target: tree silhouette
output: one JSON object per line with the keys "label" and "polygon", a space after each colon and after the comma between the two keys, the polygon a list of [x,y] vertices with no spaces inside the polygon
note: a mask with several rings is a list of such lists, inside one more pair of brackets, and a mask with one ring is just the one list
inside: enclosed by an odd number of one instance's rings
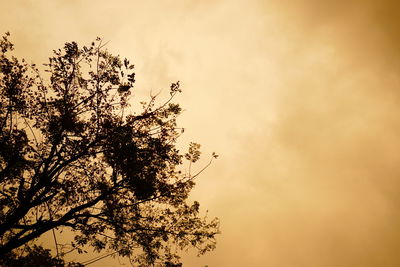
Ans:
{"label": "tree silhouette", "polygon": [[69,228],[75,235],[70,245],[80,252],[84,246],[91,246],[97,251],[108,250],[129,258],[134,262],[144,265],[167,263],[171,266],[179,266],[178,250],[194,247],[202,254],[215,248],[215,239],[219,224],[217,219],[210,220],[199,215],[199,202],[187,203],[188,194],[195,184],[193,179],[200,173],[192,174],[179,168],[186,160],[190,165],[199,159],[199,145],[191,142],[188,153],[181,154],[174,144],[183,130],[177,127],[176,118],[181,112],[180,106],[171,102],[175,95],[181,91],[179,82],[171,84],[169,99],[158,104],[157,96],[151,96],[149,102],[140,102],[140,108],[128,105],[135,81],[134,67],[128,60],[112,55],[107,51],[99,38],[88,46],[79,47],[76,42],[66,43],[63,49],[55,50],[46,67],[47,74],[42,75],[37,67],[9,55],[13,47],[7,32],[0,42],[0,258],[16,249],[33,241],[49,230]]}

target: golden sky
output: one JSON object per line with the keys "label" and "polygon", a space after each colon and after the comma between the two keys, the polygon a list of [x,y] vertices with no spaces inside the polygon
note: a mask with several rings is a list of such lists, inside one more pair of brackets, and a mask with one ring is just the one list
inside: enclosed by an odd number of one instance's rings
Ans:
{"label": "golden sky", "polygon": [[[184,92],[178,99],[186,111],[179,122],[187,129],[181,142],[197,141],[203,145],[204,157],[215,151],[221,156],[199,179],[193,195],[211,215],[220,217],[222,234],[218,239],[218,248],[213,252],[198,259],[190,253],[185,257],[185,266],[236,267],[249,266],[294,267],[400,267],[400,105],[400,4],[393,0],[324,0],[230,0],[183,1],[179,0],[144,1],[34,0],[1,1],[0,32],[10,31],[19,55],[36,63],[44,63],[53,49],[61,47],[65,41],[76,41],[81,44],[88,43],[98,36],[109,42],[108,50],[134,60],[137,74],[136,96],[146,96],[150,90],[168,89],[171,82],[181,81]],[[97,266],[106,266],[100,261]]]}

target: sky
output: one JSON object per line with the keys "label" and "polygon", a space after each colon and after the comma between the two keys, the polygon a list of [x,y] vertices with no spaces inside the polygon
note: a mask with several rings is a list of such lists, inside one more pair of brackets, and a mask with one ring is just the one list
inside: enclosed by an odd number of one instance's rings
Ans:
{"label": "sky", "polygon": [[[400,163],[400,105],[400,4],[393,0],[324,0],[246,0],[206,0],[202,1],[164,0],[157,1],[21,0],[10,1],[0,0],[0,32],[10,31],[18,55],[36,63],[45,63],[53,49],[61,47],[66,41],[76,41],[80,44],[88,44],[98,36],[109,42],[107,46],[111,52],[131,59],[136,68],[136,97],[147,96],[150,91],[167,90],[171,82],[180,81],[184,92],[176,99],[185,110],[178,123],[187,130],[181,140],[183,145],[193,141],[201,143],[205,163],[213,150],[221,156],[199,177],[191,198],[200,201],[202,209],[221,219],[221,229],[216,250],[198,259],[191,251],[184,255],[184,266],[237,267],[245,266],[298,267],[357,267],[400,266]],[[119,266],[119,262],[106,260],[91,266]]]}

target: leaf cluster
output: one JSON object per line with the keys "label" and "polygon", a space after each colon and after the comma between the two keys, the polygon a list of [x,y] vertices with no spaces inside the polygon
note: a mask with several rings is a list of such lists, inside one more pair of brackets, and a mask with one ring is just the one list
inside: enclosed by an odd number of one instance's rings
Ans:
{"label": "leaf cluster", "polygon": [[40,246],[34,245],[31,247],[27,246],[23,249],[19,249],[15,251],[8,253],[4,257],[0,258],[0,266],[5,267],[34,267],[38,266],[43,267],[82,267],[85,265],[75,262],[71,262],[65,263],[64,260],[52,256],[49,249],[45,249]]}

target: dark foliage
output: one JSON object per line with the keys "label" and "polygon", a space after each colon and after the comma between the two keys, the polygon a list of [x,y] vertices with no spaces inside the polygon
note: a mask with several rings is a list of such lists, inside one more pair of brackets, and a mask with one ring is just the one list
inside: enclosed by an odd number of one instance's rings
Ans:
{"label": "dark foliage", "polygon": [[126,59],[111,55],[104,48],[99,38],[89,46],[79,47],[76,42],[66,43],[63,49],[55,50],[46,67],[47,75],[42,75],[36,67],[9,55],[13,47],[6,34],[0,42],[0,207],[0,257],[33,241],[49,230],[69,228],[76,234],[70,245],[78,251],[89,245],[97,251],[116,251],[119,255],[130,257],[131,261],[146,266],[153,264],[180,266],[177,251],[193,247],[201,254],[213,249],[215,245],[215,236],[218,232],[218,221],[199,217],[199,203],[187,204],[188,194],[193,187],[196,174],[182,172],[178,169],[185,161],[196,162],[199,157],[199,145],[192,143],[188,153],[182,155],[174,145],[181,132],[175,121],[181,110],[180,106],[171,102],[174,96],[180,92],[179,81],[170,86],[170,98],[159,104],[153,95],[147,104],[142,102],[140,108],[128,104],[135,80],[132,64]]}
{"label": "dark foliage", "polygon": [[83,267],[83,264],[73,262],[65,263],[64,260],[52,257],[49,250],[37,245],[33,245],[32,247],[27,247],[23,250],[15,251],[5,254],[4,256],[0,258],[0,266],[5,267]]}

